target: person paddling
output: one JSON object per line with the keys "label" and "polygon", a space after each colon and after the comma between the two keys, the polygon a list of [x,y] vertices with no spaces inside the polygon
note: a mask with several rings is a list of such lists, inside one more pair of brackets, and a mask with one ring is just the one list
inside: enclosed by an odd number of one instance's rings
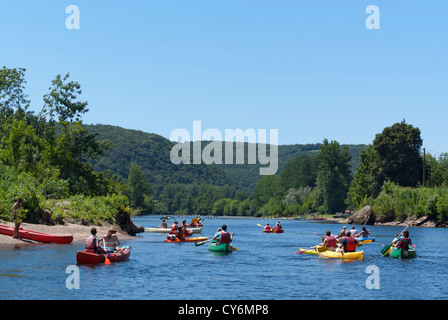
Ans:
{"label": "person paddling", "polygon": [[167,223],[166,224],[165,219],[162,219],[162,222],[158,228],[166,228],[164,229],[168,228]]}
{"label": "person paddling", "polygon": [[363,225],[362,230],[359,234],[358,236],[361,236],[363,238],[367,238],[370,234],[370,230],[367,230],[365,226],[364,227]]}
{"label": "person paddling", "polygon": [[392,246],[401,249],[405,250],[409,250],[409,248],[412,244],[412,242],[409,236],[409,232],[410,231],[406,230],[404,231],[403,231],[402,235],[395,238],[392,243]]}
{"label": "person paddling", "polygon": [[268,222],[264,228],[265,231],[271,231],[271,227],[269,223]]}
{"label": "person paddling", "polygon": [[334,251],[336,250],[338,246],[337,245],[336,238],[332,235],[330,230],[328,230],[326,231],[326,235],[323,239],[323,242],[319,245],[317,246],[326,247],[327,247],[329,251]]}
{"label": "person paddling", "polygon": [[274,226],[274,230],[277,230],[275,229],[279,230],[283,228],[280,223],[280,221],[277,221],[276,225]]}
{"label": "person paddling", "polygon": [[352,238],[351,235],[350,231],[347,231],[346,236],[342,238],[339,248],[336,249],[337,252],[355,252],[357,247],[360,245],[358,243],[353,236]]}
{"label": "person paddling", "polygon": [[113,253],[114,251],[118,251],[118,249],[117,247],[121,244],[120,243],[117,236],[115,234],[119,231],[115,229],[110,229],[104,237],[103,240],[103,244],[104,250],[108,253]]}
{"label": "person paddling", "polygon": [[234,233],[230,234],[227,230],[227,227],[224,223],[221,228],[222,230],[212,238],[212,242],[216,242],[216,241],[221,244],[222,243],[229,243],[233,241],[233,237]]}
{"label": "person paddling", "polygon": [[91,231],[91,235],[86,239],[85,244],[85,252],[94,253],[98,254],[101,253],[105,252],[101,247],[99,242],[100,242],[96,236],[97,232],[96,228],[92,228]]}

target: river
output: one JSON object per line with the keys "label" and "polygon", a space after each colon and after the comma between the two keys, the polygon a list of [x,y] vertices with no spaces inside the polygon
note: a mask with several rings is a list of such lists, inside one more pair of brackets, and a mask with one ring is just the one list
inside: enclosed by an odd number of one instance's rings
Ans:
{"label": "river", "polygon": [[[217,218],[206,219],[201,236],[212,236],[218,227],[226,223],[229,231],[235,233],[233,245],[239,250],[227,255],[219,255],[208,251],[207,244],[197,247],[192,243],[165,243],[166,234],[141,233],[136,239],[121,242],[132,247],[130,260],[125,262],[90,266],[76,266],[79,273],[79,288],[70,287],[69,277],[76,263],[75,252],[83,249],[84,244],[79,242],[68,245],[54,245],[48,244],[0,247],[0,299],[51,300],[106,300],[110,299],[127,300],[228,300],[351,300],[446,300],[448,296],[446,271],[448,267],[448,250],[444,247],[448,239],[448,229],[409,227],[410,235],[419,255],[411,261],[381,257],[380,251],[404,227],[367,226],[376,241],[362,246],[366,259],[348,262],[338,259],[323,259],[315,255],[293,254],[300,248],[306,248],[319,243],[320,239],[314,233],[323,234],[327,230],[337,233],[343,225],[321,222],[281,220],[286,232],[282,234],[265,234],[257,224],[273,223],[277,221],[248,218]],[[134,218],[135,224],[153,227],[161,223],[158,216],[144,216]],[[356,226],[359,232],[362,226]]]}

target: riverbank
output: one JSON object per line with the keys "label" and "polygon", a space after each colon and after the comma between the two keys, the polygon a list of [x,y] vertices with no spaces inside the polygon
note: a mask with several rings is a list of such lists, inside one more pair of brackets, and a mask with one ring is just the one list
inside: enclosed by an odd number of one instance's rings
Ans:
{"label": "riverbank", "polygon": [[[130,240],[136,238],[124,232],[118,227],[109,224],[100,226],[94,226],[95,225],[88,226],[70,223],[66,223],[63,225],[56,225],[52,226],[39,224],[24,223],[20,226],[26,230],[30,230],[44,233],[60,235],[73,235],[73,242],[84,242],[86,238],[90,235],[90,231],[92,227],[97,228],[97,235],[100,239],[106,234],[109,229],[113,227],[119,230],[118,237],[121,240]],[[24,239],[15,239],[11,236],[0,234],[0,245],[11,245],[40,243]],[[0,224],[13,227],[15,223],[0,221]]]}

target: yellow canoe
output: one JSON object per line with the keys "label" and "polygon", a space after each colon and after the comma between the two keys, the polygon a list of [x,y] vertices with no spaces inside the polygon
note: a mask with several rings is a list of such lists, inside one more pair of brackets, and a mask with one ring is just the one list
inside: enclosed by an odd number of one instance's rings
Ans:
{"label": "yellow canoe", "polygon": [[[317,254],[317,253],[316,249],[306,249],[302,248],[298,251],[305,253],[303,254]],[[319,252],[323,252],[329,249],[327,247],[323,247],[319,246],[317,247],[319,251]]]}
{"label": "yellow canoe", "polygon": [[343,253],[339,252],[330,251],[327,251],[323,252],[319,252],[319,256],[322,257],[327,258],[331,258],[350,259],[355,260],[359,259],[363,260],[364,258],[364,251],[352,252]]}

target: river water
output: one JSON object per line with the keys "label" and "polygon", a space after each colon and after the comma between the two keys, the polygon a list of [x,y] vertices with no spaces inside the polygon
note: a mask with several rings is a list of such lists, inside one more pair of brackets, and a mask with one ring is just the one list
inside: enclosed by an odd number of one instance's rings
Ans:
{"label": "river water", "polygon": [[[349,262],[338,259],[324,259],[315,255],[293,254],[301,248],[306,248],[319,243],[320,239],[313,233],[324,234],[327,229],[336,233],[343,227],[339,224],[303,221],[281,220],[286,232],[282,234],[265,234],[257,224],[275,224],[276,220],[264,220],[249,218],[217,218],[206,219],[201,236],[212,236],[223,223],[227,224],[229,231],[235,233],[233,245],[239,250],[227,255],[219,255],[208,251],[207,244],[195,247],[194,243],[165,243],[166,234],[141,233],[136,239],[121,243],[132,247],[130,261],[108,265],[76,266],[79,273],[79,288],[73,288],[75,282],[69,279],[74,273],[71,268],[76,265],[75,252],[83,249],[84,244],[79,242],[68,245],[54,245],[46,244],[15,247],[0,247],[0,299],[51,300],[129,300],[351,300],[446,300],[448,296],[448,283],[446,273],[448,269],[448,251],[445,246],[448,239],[448,229],[409,227],[411,237],[419,256],[411,261],[381,257],[380,252],[384,245],[388,245],[395,234],[401,232],[404,227],[369,226],[372,235],[377,241],[361,246],[365,253],[365,259]],[[135,224],[153,227],[161,224],[158,216],[134,218]],[[359,232],[362,226],[356,226]]]}

